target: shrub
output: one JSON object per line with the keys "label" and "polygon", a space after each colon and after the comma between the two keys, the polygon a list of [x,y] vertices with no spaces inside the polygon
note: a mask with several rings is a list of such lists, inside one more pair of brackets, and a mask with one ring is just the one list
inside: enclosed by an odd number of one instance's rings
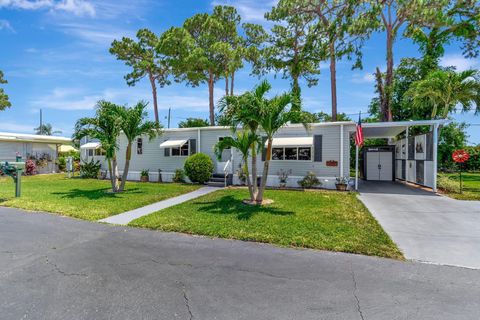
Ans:
{"label": "shrub", "polygon": [[89,162],[84,162],[84,163],[80,165],[80,177],[85,179],[92,178],[94,179],[97,178],[101,167],[100,161],[94,161],[93,159]]}
{"label": "shrub", "polygon": [[297,182],[301,187],[306,188],[312,188],[321,185],[321,181],[317,178],[314,172],[311,171],[307,173],[307,174],[303,179]]}
{"label": "shrub", "polygon": [[186,174],[192,182],[203,184],[209,180],[213,172],[214,168],[213,162],[209,156],[203,153],[196,153],[196,154],[189,156],[185,162],[184,169]]}
{"label": "shrub", "polygon": [[36,164],[34,160],[29,159],[29,160],[26,161],[25,166],[25,174],[28,175],[33,175],[37,174],[36,169]]}
{"label": "shrub", "polygon": [[144,169],[142,170],[140,175],[144,177],[148,177],[149,175],[149,171],[148,169]]}
{"label": "shrub", "polygon": [[172,181],[178,183],[184,183],[185,181],[185,175],[184,170],[180,169],[176,169]]}
{"label": "shrub", "polygon": [[445,175],[438,175],[437,180],[437,187],[443,191],[447,193],[460,193],[460,186],[459,181],[454,180]]}
{"label": "shrub", "polygon": [[58,169],[61,171],[65,171],[66,167],[66,157],[62,156],[60,156],[57,161],[58,165]]}

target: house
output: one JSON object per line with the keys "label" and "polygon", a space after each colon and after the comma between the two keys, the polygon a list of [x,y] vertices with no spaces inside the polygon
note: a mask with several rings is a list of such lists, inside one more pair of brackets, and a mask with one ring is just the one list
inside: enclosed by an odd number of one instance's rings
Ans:
{"label": "house", "polygon": [[38,173],[49,173],[57,171],[56,163],[60,146],[65,145],[69,145],[73,142],[70,138],[55,136],[38,135],[28,134],[14,133],[0,132],[0,161],[15,161],[17,156],[21,156],[23,160],[31,159],[37,162],[37,170]]}
{"label": "house", "polygon": [[[308,172],[312,172],[320,179],[324,188],[335,188],[336,177],[350,177],[351,160],[357,165],[356,176],[362,173],[367,180],[388,180],[393,181],[400,179],[424,185],[436,189],[436,156],[434,162],[433,153],[437,145],[435,132],[442,123],[442,119],[412,122],[363,123],[365,138],[388,138],[389,143],[382,148],[365,149],[362,154],[358,156],[360,161],[350,155],[351,140],[356,130],[356,122],[332,122],[311,124],[307,130],[302,124],[291,124],[279,130],[273,139],[272,158],[266,185],[273,186],[279,185],[278,173],[282,170],[289,172],[287,186],[298,187],[298,183]],[[239,151],[235,149],[224,151],[220,160],[214,155],[214,146],[220,140],[233,134],[229,127],[203,127],[199,128],[185,128],[165,129],[161,135],[151,140],[145,136],[137,138],[133,145],[128,180],[140,180],[141,170],[149,170],[150,181],[172,181],[176,169],[182,169],[187,156],[199,152],[205,153],[211,157],[215,165],[214,173],[220,176],[230,176],[232,184],[240,184],[239,174],[242,163],[242,157]],[[419,151],[413,154],[418,156],[408,160],[403,158],[396,151],[405,139],[409,141],[424,141],[431,150],[429,159],[421,159]],[[107,165],[102,154],[100,142],[88,142],[81,146],[83,158],[99,160],[102,164],[102,170],[107,170]],[[118,142],[119,147],[117,157],[120,173],[123,169],[127,142],[125,136],[121,135]],[[408,129],[413,126],[428,126],[432,128],[432,132],[422,137],[408,137]],[[257,161],[258,175],[261,176],[265,157],[265,148],[258,156]],[[407,130],[407,138],[398,141],[394,139]],[[405,167],[415,166],[415,170],[401,169]],[[357,166],[361,160],[362,167]],[[400,175],[405,171],[407,175]]]}

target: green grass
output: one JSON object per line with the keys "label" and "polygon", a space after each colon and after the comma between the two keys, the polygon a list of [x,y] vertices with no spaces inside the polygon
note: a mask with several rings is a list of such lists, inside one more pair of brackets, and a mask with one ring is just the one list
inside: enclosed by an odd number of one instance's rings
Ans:
{"label": "green grass", "polygon": [[[446,193],[446,195],[459,200],[480,200],[480,173],[462,173],[463,187],[463,193]],[[459,183],[459,176],[458,172],[453,174],[441,174],[447,176],[451,179]]]}
{"label": "green grass", "polygon": [[363,254],[402,259],[403,257],[400,251],[367,210],[356,197],[355,193],[341,193],[333,191],[305,192],[301,191],[267,190],[266,197],[274,200],[273,204],[261,207],[244,205],[241,201],[249,195],[245,189],[228,189],[217,191],[202,197],[152,214],[132,221],[131,226],[233,239],[270,243],[282,246],[302,247]]}
{"label": "green grass", "polygon": [[36,211],[45,211],[87,220],[97,220],[156,202],[168,198],[195,190],[198,186],[185,184],[149,183],[127,182],[125,192],[118,194],[107,193],[110,188],[109,181],[101,180],[73,178],[69,179],[62,174],[52,174],[48,175],[42,175],[22,177],[22,194],[21,198],[15,198],[15,185],[10,177],[0,178],[0,205]]}

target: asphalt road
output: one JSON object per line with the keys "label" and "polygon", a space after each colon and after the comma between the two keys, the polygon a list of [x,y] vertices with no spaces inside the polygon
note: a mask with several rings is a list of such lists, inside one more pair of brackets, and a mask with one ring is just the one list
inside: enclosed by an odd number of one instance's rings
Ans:
{"label": "asphalt road", "polygon": [[480,312],[480,270],[398,261],[355,255],[308,250],[285,249],[261,244],[196,237],[99,224],[39,213],[27,213],[12,209],[0,208],[0,319],[206,319],[246,319],[250,320],[265,319],[279,320],[290,319],[478,319]]}

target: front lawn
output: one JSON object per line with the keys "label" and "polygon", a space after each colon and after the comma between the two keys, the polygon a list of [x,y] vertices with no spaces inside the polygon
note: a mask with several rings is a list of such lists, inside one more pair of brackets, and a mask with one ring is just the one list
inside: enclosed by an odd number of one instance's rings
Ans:
{"label": "front lawn", "polygon": [[262,207],[247,206],[240,201],[248,196],[248,190],[235,188],[218,191],[188,202],[171,207],[133,221],[129,225],[167,231],[172,231],[216,237],[263,242],[285,246],[302,247],[363,254],[402,259],[402,254],[393,242],[354,194],[331,191],[306,192],[300,191],[270,190],[266,191],[266,197],[274,200],[273,204]]}
{"label": "front lawn", "polygon": [[73,178],[68,180],[63,173],[22,177],[22,195],[19,199],[14,197],[15,191],[13,180],[9,177],[0,178],[0,205],[30,210],[51,212],[73,217],[89,220],[96,220],[137,208],[159,201],[195,190],[199,187],[194,185],[180,184],[127,182],[125,192],[120,194],[112,194],[107,192],[110,188],[110,181],[102,180]]}
{"label": "front lawn", "polygon": [[[480,173],[462,173],[463,187],[463,193],[453,193],[455,192],[446,193],[446,195],[459,200],[480,200]],[[439,174],[446,176],[450,179],[454,181],[459,185],[459,176],[458,172],[453,174]]]}

